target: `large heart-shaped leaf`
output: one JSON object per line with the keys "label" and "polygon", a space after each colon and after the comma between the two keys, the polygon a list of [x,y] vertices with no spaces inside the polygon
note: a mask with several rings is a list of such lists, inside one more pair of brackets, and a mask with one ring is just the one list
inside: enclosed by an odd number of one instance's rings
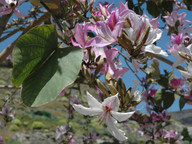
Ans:
{"label": "large heart-shaped leaf", "polygon": [[78,75],[80,68],[83,55],[81,49],[77,47],[68,47],[70,48],[58,49],[51,57],[38,71],[34,73],[24,81],[23,86],[21,97],[22,97],[23,101],[26,105],[33,106],[38,106],[51,101],[55,99],[59,94],[62,90],[62,89],[75,81]]}
{"label": "large heart-shaped leaf", "polygon": [[33,29],[19,39],[14,49],[13,56],[13,61],[14,65],[13,72],[13,79],[12,77],[13,82],[16,86],[23,85],[21,96],[25,104],[29,106],[38,106],[49,102],[55,99],[62,90],[64,88],[70,84],[74,82],[78,75],[80,69],[83,56],[83,53],[81,49],[77,47],[58,48],[57,44],[57,40],[56,33],[54,26],[48,25],[44,25]]}
{"label": "large heart-shaped leaf", "polygon": [[12,80],[14,85],[19,86],[20,86],[27,77],[31,74],[35,67],[37,68],[38,64],[40,66],[57,48],[57,38],[56,34],[55,27],[51,25],[45,25],[34,28],[30,31],[21,37],[17,42],[15,47],[13,51],[13,66],[14,64],[13,71]]}

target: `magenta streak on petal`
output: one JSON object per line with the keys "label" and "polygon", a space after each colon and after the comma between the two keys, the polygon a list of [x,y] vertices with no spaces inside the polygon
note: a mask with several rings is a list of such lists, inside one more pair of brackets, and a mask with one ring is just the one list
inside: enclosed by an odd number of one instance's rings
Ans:
{"label": "magenta streak on petal", "polygon": [[137,42],[139,38],[144,30],[146,26],[145,22],[144,24],[143,22],[142,24],[137,35],[135,42]]}
{"label": "magenta streak on petal", "polygon": [[108,26],[110,27],[111,31],[113,31],[116,24],[117,24],[117,20],[116,17],[115,12],[113,12],[107,22]]}

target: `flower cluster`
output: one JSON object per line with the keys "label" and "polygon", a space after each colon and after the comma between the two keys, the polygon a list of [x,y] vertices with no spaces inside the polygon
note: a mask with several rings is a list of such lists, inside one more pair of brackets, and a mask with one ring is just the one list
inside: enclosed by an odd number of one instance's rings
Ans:
{"label": "flower cluster", "polygon": [[[145,53],[153,53],[162,55],[167,56],[167,53],[163,51],[160,47],[158,47],[153,43],[160,39],[162,32],[158,27],[158,18],[152,20],[145,15],[142,16],[138,15],[132,10],[128,9],[127,4],[119,3],[119,8],[111,9],[115,6],[112,4],[99,5],[99,9],[95,11],[94,10],[92,23],[76,24],[74,31],[74,36],[75,40],[71,39],[72,44],[81,48],[85,50],[85,62],[89,61],[90,57],[90,51],[95,54],[95,58],[100,57],[100,59],[106,59],[101,70],[101,74],[105,74],[109,73],[113,78],[117,79],[123,76],[128,70],[128,69],[124,67],[122,68],[117,65],[114,61],[119,51],[117,48],[113,47],[113,45],[119,45],[123,47],[127,53],[127,54],[132,62],[135,72],[138,72],[140,68],[140,63],[146,62],[148,59]],[[94,34],[94,38],[89,36],[88,32]]]}
{"label": "flower cluster", "polygon": [[182,144],[182,142],[183,136],[182,136],[177,132],[172,130],[168,131],[164,129],[163,128],[163,132],[162,137],[163,137],[165,142],[169,143],[173,143]]}

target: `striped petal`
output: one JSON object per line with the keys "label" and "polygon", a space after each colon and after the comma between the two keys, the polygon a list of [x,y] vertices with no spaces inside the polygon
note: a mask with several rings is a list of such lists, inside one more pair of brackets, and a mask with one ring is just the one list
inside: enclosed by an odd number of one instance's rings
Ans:
{"label": "striped petal", "polygon": [[100,109],[92,108],[88,108],[81,105],[74,104],[73,107],[76,111],[84,115],[95,116],[93,115],[98,115],[102,114],[103,111]]}
{"label": "striped petal", "polygon": [[121,113],[117,112],[111,111],[111,113],[113,117],[114,118],[118,121],[120,122],[125,121],[132,116],[134,112]]}
{"label": "striped petal", "polygon": [[124,141],[128,139],[125,135],[125,133],[121,130],[117,128],[117,121],[108,114],[106,118],[106,121],[107,127],[109,131],[114,137],[120,141]]}

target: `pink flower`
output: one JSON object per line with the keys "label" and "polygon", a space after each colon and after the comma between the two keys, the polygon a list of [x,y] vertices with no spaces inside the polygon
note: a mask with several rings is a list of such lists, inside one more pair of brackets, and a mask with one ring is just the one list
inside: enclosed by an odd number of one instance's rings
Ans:
{"label": "pink flower", "polygon": [[93,132],[91,132],[88,134],[87,143],[92,143],[99,138],[96,133],[92,131]]}
{"label": "pink flower", "polygon": [[115,58],[118,53],[118,49],[114,48],[112,48],[106,51],[106,59],[107,61],[105,62],[103,67],[100,72],[102,73],[100,74],[104,74],[109,73],[113,76],[113,78],[117,79],[123,76],[126,71],[127,73],[128,69],[129,68],[123,67],[118,67],[118,66],[115,62]]}
{"label": "pink flower", "polygon": [[59,96],[64,96],[65,94],[65,89],[64,89],[60,92]]}
{"label": "pink flower", "polygon": [[173,78],[171,81],[170,85],[171,89],[174,89],[179,91],[180,90],[184,87],[185,81],[183,79],[179,78],[180,79],[176,78]]}
{"label": "pink flower", "polygon": [[73,135],[70,135],[69,138],[69,143],[74,143],[75,142],[75,138],[74,140]]}
{"label": "pink flower", "polygon": [[0,7],[0,15],[6,15],[11,13],[14,12],[14,14],[18,17],[24,17],[28,16],[20,12],[18,8],[25,0],[20,0],[19,2],[16,0],[0,0],[0,4],[4,4],[2,5],[4,6]]}
{"label": "pink flower", "polygon": [[184,13],[178,14],[177,10],[176,10],[172,11],[172,12],[170,16],[164,16],[165,20],[169,26],[174,27],[175,27],[177,22],[179,22],[180,27],[181,26],[186,25],[184,24],[191,22],[187,20],[184,20],[186,16],[186,13]]}
{"label": "pink flower", "polygon": [[102,47],[112,44],[116,43],[118,41],[117,36],[118,38],[121,34],[121,31],[123,26],[123,22],[121,23],[116,24],[112,23],[114,24],[110,24],[108,25],[107,23],[100,21],[96,23],[95,33],[99,36],[95,37],[95,46],[98,47]]}
{"label": "pink flower", "polygon": [[[124,29],[124,30],[129,38],[133,46],[133,48],[138,46],[138,45],[142,44],[141,50],[144,52],[149,52],[157,54],[162,54],[160,55],[168,56],[166,52],[164,52],[161,48],[154,45],[153,43],[160,39],[161,35],[162,35],[162,31],[155,26],[155,29],[153,26],[150,22],[149,18],[143,17],[144,16],[140,16],[134,13],[130,13],[130,19],[132,22],[132,26],[129,28]],[[143,39],[148,29],[149,29],[149,33],[146,39],[145,40]]]}
{"label": "pink flower", "polygon": [[149,94],[153,99],[155,96],[156,91],[157,93],[157,89],[152,88],[150,89],[149,90]]}
{"label": "pink flower", "polygon": [[188,63],[188,69],[189,70],[185,71],[180,70],[180,71],[185,79],[188,80],[186,79],[191,79],[192,77],[192,63]]}
{"label": "pink flower", "polygon": [[2,108],[2,111],[0,111],[0,115],[3,115],[5,117],[11,117],[9,118],[14,119],[15,117],[14,118],[15,112],[14,110],[13,112],[13,108],[8,107],[7,104]]}
{"label": "pink flower", "polygon": [[185,39],[189,37],[188,36],[184,36],[183,33],[179,33],[178,35],[174,34],[172,34],[170,38],[171,40],[172,45],[173,44],[177,44],[178,45],[183,44]]}
{"label": "pink flower", "polygon": [[163,132],[163,136],[166,140],[167,138],[166,142],[171,142],[171,139],[177,143],[180,143],[183,138],[183,136],[182,136],[177,132],[172,130],[168,131],[164,129]]}
{"label": "pink flower", "polygon": [[57,140],[63,135],[67,133],[71,128],[71,126],[67,125],[63,126],[57,126],[56,133],[56,138],[55,139]]}
{"label": "pink flower", "polygon": [[87,49],[85,48],[92,46],[92,44],[94,40],[95,39],[89,39],[88,35],[88,31],[89,23],[84,24],[86,23],[82,24],[83,25],[77,24],[76,25],[74,31],[74,35],[76,42],[74,42],[74,41],[71,37],[71,41],[74,46],[78,46],[83,49]]}
{"label": "pink flower", "polygon": [[157,114],[153,113],[152,112],[151,117],[153,121],[157,121],[161,119]]}
{"label": "pink flower", "polygon": [[111,10],[114,6],[114,4],[107,4],[103,5],[100,3],[99,5],[100,11],[99,11],[101,15],[100,16],[102,15],[106,17],[109,15],[110,15],[111,11]]}
{"label": "pink flower", "polygon": [[99,114],[101,119],[99,123],[100,124],[105,120],[109,131],[114,137],[120,141],[125,141],[127,138],[122,130],[119,130],[117,127],[117,121],[121,122],[125,121],[129,118],[131,117],[134,112],[121,113],[117,112],[120,104],[118,97],[118,93],[115,95],[107,98],[101,103],[97,101],[94,97],[87,92],[87,97],[89,108],[83,106],[74,104],[73,106],[76,111],[84,115],[94,116]]}
{"label": "pink flower", "polygon": [[3,143],[3,138],[4,137],[0,136],[0,143]]}
{"label": "pink flower", "polygon": [[[191,44],[186,47],[185,48],[184,44],[180,44],[178,47],[178,45],[174,45],[175,48],[171,50],[171,55],[179,59],[175,61],[173,65],[173,67],[176,67],[180,65],[185,62],[186,59],[189,59],[189,61],[192,57],[192,44]],[[182,54],[184,57],[181,57],[181,53]],[[184,58],[185,56],[187,58]]]}
{"label": "pink flower", "polygon": [[[185,92],[184,93],[184,97],[189,100],[192,100],[192,84],[189,84],[187,87]],[[186,102],[191,105],[192,105],[192,102],[190,101]]]}

